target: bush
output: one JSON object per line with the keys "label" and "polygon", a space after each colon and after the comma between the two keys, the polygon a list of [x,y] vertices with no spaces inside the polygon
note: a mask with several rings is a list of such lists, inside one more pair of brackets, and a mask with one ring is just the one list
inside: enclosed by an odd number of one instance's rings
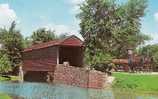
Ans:
{"label": "bush", "polygon": [[1,73],[6,73],[12,70],[11,65],[11,64],[7,55],[5,54],[1,54],[0,57],[0,73],[3,74]]}

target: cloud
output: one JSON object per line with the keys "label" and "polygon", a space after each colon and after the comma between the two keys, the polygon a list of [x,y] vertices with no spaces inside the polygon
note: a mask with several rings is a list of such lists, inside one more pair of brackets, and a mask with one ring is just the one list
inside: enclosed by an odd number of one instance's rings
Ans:
{"label": "cloud", "polygon": [[158,12],[154,14],[155,20],[158,21]]}
{"label": "cloud", "polygon": [[151,33],[150,35],[152,38],[152,40],[146,42],[146,45],[151,44],[158,44],[158,33],[156,31],[155,33]]}
{"label": "cloud", "polygon": [[0,4],[0,27],[5,27],[3,26],[8,27],[9,26],[11,22],[17,19],[17,18],[16,14],[14,10],[10,8],[9,4]]}
{"label": "cloud", "polygon": [[80,4],[84,2],[86,0],[70,0],[70,4],[71,3],[74,5]]}
{"label": "cloud", "polygon": [[71,27],[64,25],[57,25],[53,24],[49,24],[45,26],[47,29],[55,30],[55,31],[57,34],[58,35],[65,33],[74,34],[74,33],[78,33],[77,30],[72,27]]}
{"label": "cloud", "polygon": [[72,26],[68,25],[56,24],[48,24],[41,27],[46,27],[44,28],[49,29],[53,31],[54,30],[57,36],[58,34],[58,36],[65,33],[68,35],[75,35],[82,39],[82,37],[79,33],[79,27]]}
{"label": "cloud", "polygon": [[72,10],[70,11],[72,14],[76,14],[80,12],[80,8],[79,5],[83,3],[85,0],[69,0],[72,7]]}

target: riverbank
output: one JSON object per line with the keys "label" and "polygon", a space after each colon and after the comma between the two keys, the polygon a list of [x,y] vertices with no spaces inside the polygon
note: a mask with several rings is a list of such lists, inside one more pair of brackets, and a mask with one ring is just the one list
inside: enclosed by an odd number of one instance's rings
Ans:
{"label": "riverbank", "polygon": [[112,86],[114,88],[125,89],[129,89],[137,91],[151,91],[158,92],[158,83],[157,85],[158,79],[158,75],[156,74],[153,75],[149,74],[145,74],[133,73],[135,74],[129,73],[124,73],[116,72],[118,73],[113,73],[112,77],[113,76],[115,77],[115,81],[114,79]]}
{"label": "riverbank", "polygon": [[10,76],[6,77],[0,76],[0,81],[18,81],[19,77],[17,76]]}
{"label": "riverbank", "polygon": [[1,93],[0,94],[0,99],[12,99],[9,95]]}

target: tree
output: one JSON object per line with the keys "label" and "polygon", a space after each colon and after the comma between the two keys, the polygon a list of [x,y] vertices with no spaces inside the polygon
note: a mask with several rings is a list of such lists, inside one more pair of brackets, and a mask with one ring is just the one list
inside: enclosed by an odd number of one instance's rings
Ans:
{"label": "tree", "polygon": [[52,40],[56,38],[55,33],[54,35],[54,31],[48,30],[45,29],[47,28],[41,28],[37,29],[35,32],[34,30],[32,37],[31,35],[32,43],[35,44],[42,43],[43,42],[47,42]]}
{"label": "tree", "polygon": [[24,47],[25,48],[27,48],[31,46],[32,44],[33,43],[31,38],[30,37],[26,37],[26,39],[25,37],[23,41]]}
{"label": "tree", "polygon": [[13,21],[9,29],[3,28],[0,29],[0,36],[1,34],[0,43],[1,41],[4,47],[2,50],[4,51],[2,52],[5,52],[8,57],[11,64],[11,66],[16,67],[17,65],[18,67],[21,62],[22,55],[23,45],[23,39],[22,35],[21,35],[19,30],[16,30],[16,23],[14,22]]}
{"label": "tree", "polygon": [[[138,45],[144,42],[144,40],[148,39],[148,36],[145,35],[140,32],[141,23],[140,22],[141,17],[143,17],[145,9],[147,6],[146,0],[128,0],[128,2],[124,4],[120,5],[121,4],[117,4],[116,0],[87,0],[80,7],[81,11],[78,16],[79,17],[81,21],[80,26],[81,30],[80,33],[84,39],[86,48],[85,51],[87,54],[89,63],[92,65],[102,62],[102,58],[106,59],[110,57],[124,57],[127,48],[130,47],[136,48]],[[104,54],[108,54],[108,57],[97,58],[100,57],[100,53]]]}
{"label": "tree", "polygon": [[158,69],[158,44],[152,44],[154,45],[149,45],[143,46],[143,47],[138,49],[138,53],[144,56],[149,57],[153,59],[153,64],[151,64],[155,66],[154,67]]}
{"label": "tree", "polygon": [[141,24],[141,19],[144,15],[145,11],[145,9],[147,6],[147,0],[128,0],[128,1],[124,6],[123,4],[122,8],[123,13],[121,13],[122,16],[121,17],[122,21],[121,19],[121,23],[119,27],[119,28],[116,29],[117,33],[115,39],[117,41],[115,45],[118,45],[116,44],[120,43],[120,46],[118,46],[119,51],[115,51],[119,53],[116,54],[119,55],[125,56],[124,52],[126,52],[127,47],[132,47],[134,49],[139,45],[143,43],[144,43],[145,40],[150,40],[150,37],[140,32]]}
{"label": "tree", "polygon": [[11,64],[7,55],[5,54],[0,53],[0,74],[5,73],[6,73],[12,70]]}

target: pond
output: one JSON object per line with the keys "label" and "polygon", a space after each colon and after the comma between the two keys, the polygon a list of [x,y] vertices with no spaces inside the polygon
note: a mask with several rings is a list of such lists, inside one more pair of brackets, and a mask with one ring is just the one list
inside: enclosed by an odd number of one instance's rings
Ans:
{"label": "pond", "polygon": [[0,84],[0,93],[5,93],[14,96],[25,97],[22,99],[158,99],[158,95],[150,93],[144,94],[140,94],[129,91],[128,93],[126,90],[126,92],[118,90],[106,89],[108,90],[91,89],[81,88],[72,86],[60,85],[55,85],[43,83],[26,83],[28,82],[22,83],[15,83],[5,82],[1,83]]}

